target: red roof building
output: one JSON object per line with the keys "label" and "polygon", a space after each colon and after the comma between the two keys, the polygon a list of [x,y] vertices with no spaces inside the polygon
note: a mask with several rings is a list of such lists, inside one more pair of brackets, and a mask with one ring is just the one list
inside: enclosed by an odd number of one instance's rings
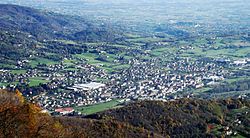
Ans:
{"label": "red roof building", "polygon": [[75,110],[74,109],[70,107],[66,108],[61,108],[55,109],[55,112],[58,112],[63,115],[71,113]]}

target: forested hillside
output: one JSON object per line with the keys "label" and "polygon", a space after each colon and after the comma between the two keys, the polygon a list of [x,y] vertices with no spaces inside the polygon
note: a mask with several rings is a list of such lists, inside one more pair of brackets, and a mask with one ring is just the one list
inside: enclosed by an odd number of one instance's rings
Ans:
{"label": "forested hillside", "polygon": [[248,137],[250,136],[250,117],[249,113],[250,109],[250,102],[242,100],[234,100],[230,99],[226,100],[211,101],[194,99],[193,100],[187,99],[176,100],[178,101],[167,102],[149,101],[145,101],[134,103],[119,109],[107,111],[102,113],[97,114],[88,116],[87,118],[91,118],[103,120],[108,120],[110,119],[128,123],[134,126],[143,128],[163,135],[163,136],[180,137],[218,137],[228,135],[230,132]]}
{"label": "forested hillside", "polygon": [[[56,61],[62,60],[63,56],[66,56],[71,54],[82,53],[86,45],[81,43],[92,43],[97,42],[108,43],[112,43],[119,39],[123,39],[121,33],[116,29],[110,27],[106,24],[102,24],[102,25],[88,21],[88,20],[81,17],[57,14],[50,12],[34,9],[32,8],[15,5],[0,4],[0,44],[1,48],[0,53],[0,67],[3,68],[13,69],[17,61],[22,60],[28,60],[35,57],[41,58],[42,57]],[[46,54],[54,55],[49,57],[48,56],[44,57]]]}
{"label": "forested hillside", "polygon": [[38,105],[26,102],[19,91],[10,92],[1,89],[0,94],[0,137],[37,137],[48,138],[52,137],[69,138],[82,138],[93,137],[95,138],[104,137],[108,138],[113,137],[160,137],[162,136],[155,134],[141,128],[135,127],[129,124],[111,120],[97,120],[76,118],[60,117],[51,117],[48,113],[44,113]]}
{"label": "forested hillside", "polygon": [[11,30],[20,31],[26,32],[40,40],[63,39],[78,40],[91,42],[96,41],[111,41],[116,38],[112,28],[110,28],[105,25],[99,25],[91,23],[86,19],[79,17],[74,17],[65,15],[61,15],[49,12],[41,11],[32,8],[19,6],[15,5],[9,5],[1,4],[0,7],[1,20],[0,23],[0,30],[3,31],[3,30],[7,31]]}
{"label": "forested hillside", "polygon": [[232,99],[216,101],[194,100],[185,100],[185,99],[169,102],[149,101],[141,102],[137,102],[118,109],[115,109],[83,117],[51,117],[48,113],[44,113],[38,105],[26,102],[21,93],[17,90],[14,92],[9,92],[1,89],[0,94],[0,102],[1,106],[0,113],[0,137],[63,137],[68,138],[73,137],[77,138],[82,137],[143,137],[196,137],[217,137],[231,135],[249,137],[250,123],[250,118],[249,114],[250,108],[250,102],[242,100],[232,100]]}

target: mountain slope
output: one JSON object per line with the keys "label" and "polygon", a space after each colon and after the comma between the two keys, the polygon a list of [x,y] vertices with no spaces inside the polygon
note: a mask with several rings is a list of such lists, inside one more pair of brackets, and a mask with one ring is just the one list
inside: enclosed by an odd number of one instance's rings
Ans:
{"label": "mountain slope", "polygon": [[161,138],[162,136],[155,134],[141,128],[135,127],[129,124],[123,123],[117,121],[109,120],[97,120],[76,118],[60,117],[53,117],[46,113],[43,113],[41,108],[34,104],[24,101],[23,97],[19,91],[13,92],[9,92],[4,90],[0,90],[0,137],[37,137],[50,138],[54,137],[69,138],[84,138],[91,137],[95,138],[104,137],[102,138],[121,137],[157,137]]}
{"label": "mountain slope", "polygon": [[[83,46],[86,41],[86,43],[93,42],[107,42],[111,43],[116,41],[116,39],[122,38],[122,34],[118,31],[105,25],[99,25],[96,23],[89,21],[80,17],[74,17],[65,15],[61,15],[49,12],[42,11],[35,9],[16,5],[0,4],[0,45],[1,49],[0,54],[0,68],[2,64],[2,68],[6,68],[5,64],[6,65],[16,66],[16,61],[30,59],[30,57],[34,57],[38,56],[39,58],[43,55],[51,52],[62,59],[61,55],[69,55],[73,53],[68,53],[68,51],[79,51],[79,52],[83,51],[83,47],[87,49],[87,47]],[[65,42],[74,42],[73,46]],[[7,69],[13,69],[13,67],[7,67]]]}
{"label": "mountain slope", "polygon": [[79,17],[75,17],[59,15],[57,14],[40,11],[32,8],[14,5],[0,4],[0,30],[16,30],[20,31],[27,32],[34,36],[40,40],[47,39],[68,39],[86,41],[109,41],[115,39],[112,29],[106,26],[102,26],[95,24],[89,22]]}
{"label": "mountain slope", "polygon": [[75,117],[53,117],[46,113],[40,112],[43,110],[36,105],[26,102],[19,91],[11,92],[0,89],[0,137],[65,137],[69,138],[78,137],[105,137],[109,138],[126,137],[174,137],[219,137],[228,135],[232,135],[244,137],[250,137],[250,113],[250,101],[240,100],[241,99],[231,100],[232,99],[224,100],[212,101],[193,99],[185,99],[169,102],[149,101],[135,102],[124,107],[103,112],[87,116],[83,118]]}
{"label": "mountain slope", "polygon": [[[164,136],[179,137],[211,137],[224,135],[228,132],[223,129],[224,128],[229,127],[233,132],[237,132],[246,137],[250,136],[249,130],[250,128],[249,122],[250,120],[249,110],[250,111],[250,101],[232,100],[226,100],[212,101],[193,99],[194,100],[182,99],[177,101],[169,102],[143,101],[138,103],[134,103],[119,109],[104,112],[93,115],[88,116],[87,118],[98,119],[103,120],[112,118],[111,119],[122,122],[125,122],[137,127],[141,127],[153,132],[161,134]],[[235,120],[239,119],[242,123],[239,125],[235,124]]]}

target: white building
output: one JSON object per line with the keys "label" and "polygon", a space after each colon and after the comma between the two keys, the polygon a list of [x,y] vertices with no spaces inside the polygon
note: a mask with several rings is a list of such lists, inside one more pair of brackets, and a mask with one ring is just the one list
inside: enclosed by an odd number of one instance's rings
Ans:
{"label": "white building", "polygon": [[76,91],[79,90],[85,91],[94,90],[98,89],[102,87],[105,87],[105,84],[94,82],[89,82],[91,83],[83,84],[75,84],[74,86],[70,87],[68,87],[68,89]]}

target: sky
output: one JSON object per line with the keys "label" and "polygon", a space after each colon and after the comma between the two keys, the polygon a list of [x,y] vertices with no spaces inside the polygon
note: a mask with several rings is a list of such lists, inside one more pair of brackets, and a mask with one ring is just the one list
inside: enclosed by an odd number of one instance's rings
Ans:
{"label": "sky", "polygon": [[0,0],[0,3],[6,3],[23,5],[59,13],[64,14],[75,15],[82,16],[97,20],[109,21],[114,23],[121,22],[138,24],[139,23],[151,23],[160,24],[164,23],[187,22],[193,22],[203,24],[231,24],[236,26],[240,25],[244,25],[246,26],[250,24],[250,0]]}

